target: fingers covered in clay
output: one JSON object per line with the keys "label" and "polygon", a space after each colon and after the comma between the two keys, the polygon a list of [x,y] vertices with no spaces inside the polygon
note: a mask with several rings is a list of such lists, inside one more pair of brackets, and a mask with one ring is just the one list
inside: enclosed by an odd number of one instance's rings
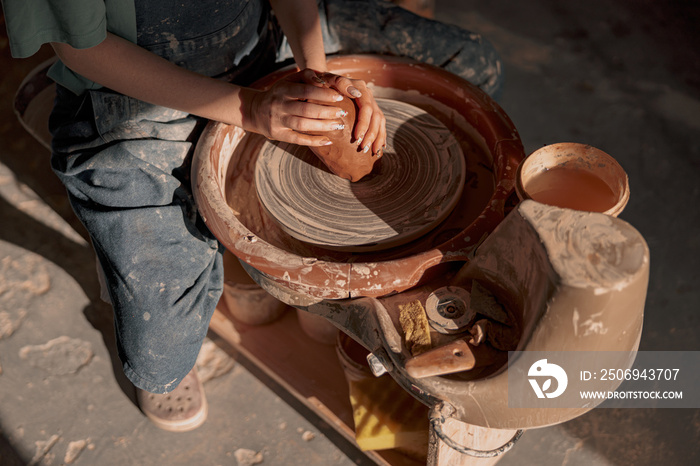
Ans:
{"label": "fingers covered in clay", "polygon": [[336,90],[315,80],[316,75],[305,70],[291,75],[277,82],[268,89],[260,91],[253,91],[248,105],[249,109],[246,113],[248,124],[246,128],[272,139],[312,147],[322,146],[331,144],[328,134],[338,130],[340,126],[339,117],[345,113],[337,104],[347,99]]}
{"label": "fingers covered in clay", "polygon": [[[358,133],[364,131],[364,136],[362,140],[359,144],[364,153],[370,153],[375,156],[382,157],[386,141],[386,121],[382,112],[378,108],[359,107],[358,103],[360,115],[358,117],[358,124],[356,130]],[[368,122],[366,130],[361,126],[361,122]],[[374,105],[376,106],[376,102],[373,98]],[[372,92],[368,88],[367,92]]]}
{"label": "fingers covered in clay", "polygon": [[317,87],[325,87],[326,82],[320,77],[321,73],[315,70],[308,68],[300,71],[299,74],[302,80],[308,83]]}
{"label": "fingers covered in clay", "polygon": [[358,112],[358,118],[352,134],[355,142],[363,153],[374,155],[380,154],[386,143],[386,137],[385,118],[371,91],[364,80],[353,79],[329,73],[324,73],[320,77],[329,86],[348,98],[354,99]]}

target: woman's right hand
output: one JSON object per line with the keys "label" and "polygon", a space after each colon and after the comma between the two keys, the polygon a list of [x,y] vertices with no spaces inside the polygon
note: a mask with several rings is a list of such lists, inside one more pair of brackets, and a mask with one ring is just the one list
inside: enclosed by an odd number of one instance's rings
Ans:
{"label": "woman's right hand", "polygon": [[307,69],[285,77],[264,91],[252,91],[248,99],[243,99],[244,110],[243,115],[243,128],[263,135],[270,139],[306,146],[321,146],[328,145],[332,142],[325,135],[312,135],[307,132],[325,132],[337,130],[338,119],[341,115],[341,108],[332,105],[348,97],[342,96],[339,92],[326,86],[313,70]]}

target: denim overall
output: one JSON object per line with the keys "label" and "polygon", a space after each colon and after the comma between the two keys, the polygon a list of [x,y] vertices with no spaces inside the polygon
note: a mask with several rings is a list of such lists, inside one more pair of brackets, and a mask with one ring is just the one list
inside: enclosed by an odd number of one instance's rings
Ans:
{"label": "denim overall", "polygon": [[[153,393],[165,393],[175,388],[193,366],[223,288],[222,246],[207,229],[195,206],[190,187],[189,170],[191,156],[204,120],[179,111],[157,106],[105,89],[92,90],[78,96],[59,86],[50,124],[53,141],[52,167],[67,189],[73,209],[89,233],[105,277],[114,312],[118,350],[125,374],[135,386]],[[265,0],[208,0],[204,2],[136,1],[138,44],[178,65],[203,74],[245,85],[292,60],[290,49]],[[377,0],[327,0],[319,2],[326,53],[369,53],[397,55],[440,66],[476,84],[492,96],[498,95],[502,78],[499,58],[490,44],[477,35],[460,28],[421,18],[388,2]]]}

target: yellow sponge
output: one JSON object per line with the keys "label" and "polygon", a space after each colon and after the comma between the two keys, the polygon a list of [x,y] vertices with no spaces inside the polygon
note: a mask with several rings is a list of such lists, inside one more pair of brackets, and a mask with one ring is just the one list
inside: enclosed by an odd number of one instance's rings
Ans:
{"label": "yellow sponge", "polygon": [[364,451],[398,448],[425,455],[428,442],[428,408],[405,391],[389,376],[385,376],[349,382],[350,399],[353,410],[357,445]]}
{"label": "yellow sponge", "polygon": [[414,357],[431,349],[431,343],[430,328],[426,313],[420,301],[417,300],[412,302],[398,306],[400,313],[399,318],[400,324],[404,333],[404,341],[406,346]]}
{"label": "yellow sponge", "polygon": [[388,375],[377,377],[373,376],[367,362],[368,351],[362,346],[343,332],[339,332],[336,350],[349,387],[349,396],[353,412],[357,444],[362,451],[372,450],[395,449],[409,456],[422,460],[426,458],[428,443],[428,408],[405,391]]}

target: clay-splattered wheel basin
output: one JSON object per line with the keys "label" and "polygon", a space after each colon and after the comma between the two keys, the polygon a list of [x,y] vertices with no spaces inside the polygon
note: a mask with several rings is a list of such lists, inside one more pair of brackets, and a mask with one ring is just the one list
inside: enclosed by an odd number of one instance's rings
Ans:
{"label": "clay-splattered wheel basin", "polygon": [[[516,169],[525,155],[518,133],[505,113],[489,96],[459,77],[438,68],[404,59],[372,56],[346,56],[329,59],[330,72],[364,80],[371,86],[375,96],[405,102],[426,110],[450,130],[460,146],[466,164],[466,179],[460,200],[444,221],[433,230],[409,243],[379,252],[349,252],[326,249],[294,239],[279,227],[260,204],[255,193],[254,174],[257,157],[266,141],[262,136],[246,132],[237,127],[211,121],[196,146],[192,170],[193,189],[198,207],[212,233],[233,253],[243,261],[286,288],[318,299],[338,299],[365,296],[379,297],[409,289],[440,270],[439,266],[470,259],[469,255],[503,218],[505,209],[513,194]],[[263,89],[294,70],[290,68],[269,75],[254,85]]]}

